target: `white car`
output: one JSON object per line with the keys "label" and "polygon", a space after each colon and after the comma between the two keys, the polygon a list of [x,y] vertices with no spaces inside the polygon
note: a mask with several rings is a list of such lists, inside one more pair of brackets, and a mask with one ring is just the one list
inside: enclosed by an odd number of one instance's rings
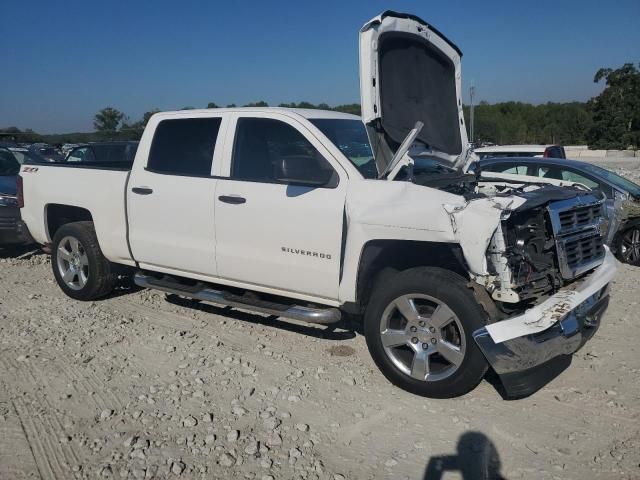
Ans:
{"label": "white car", "polygon": [[608,304],[608,285],[615,273],[615,262],[601,242],[601,198],[578,187],[558,188],[559,181],[493,173],[488,181],[465,172],[473,156],[468,149],[461,102],[460,51],[439,32],[417,17],[387,12],[366,23],[360,34],[360,69],[363,118],[331,111],[264,108],[187,110],[154,114],[146,126],[132,166],[106,167],[96,162],[22,167],[25,222],[37,242],[51,245],[53,273],[61,289],[72,298],[88,301],[109,294],[123,269],[135,272],[136,284],[200,300],[321,324],[334,324],[347,314],[363,319],[368,348],[385,377],[405,390],[430,397],[455,397],[475,388],[491,364],[511,397],[531,394],[569,364],[572,354],[593,335]]}
{"label": "white car", "polygon": [[566,154],[563,146],[556,145],[498,145],[494,146],[481,147],[474,149],[474,153],[481,159],[490,158],[515,157],[540,157],[566,159]]}

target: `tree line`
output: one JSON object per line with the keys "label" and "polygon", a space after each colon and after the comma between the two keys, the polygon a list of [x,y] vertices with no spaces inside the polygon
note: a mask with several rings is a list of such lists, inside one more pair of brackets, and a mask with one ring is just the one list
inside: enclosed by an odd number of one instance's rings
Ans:
{"label": "tree line", "polygon": [[[593,82],[605,82],[605,87],[601,94],[586,102],[550,103],[535,105],[516,101],[491,104],[482,101],[475,108],[475,141],[502,144],[541,144],[556,143],[566,145],[588,145],[592,148],[603,149],[640,148],[640,71],[634,64],[628,63],[617,69],[603,68],[595,74]],[[41,135],[31,130],[22,131],[14,127],[0,130],[0,138],[25,142],[72,143],[106,140],[135,140],[139,139],[150,117],[159,110],[155,109],[144,113],[141,119],[133,121],[124,113],[112,107],[106,107],[97,112],[94,118],[94,132],[50,135]],[[315,104],[303,101],[299,103],[281,103],[280,107],[332,110],[360,115],[360,105],[355,103],[331,107],[325,103]],[[242,105],[248,107],[267,107],[265,100]],[[469,127],[469,106],[463,106],[466,122]],[[206,108],[219,108],[215,102],[209,102]],[[196,107],[187,106],[182,109],[191,109]],[[225,107],[237,107],[234,103]]]}

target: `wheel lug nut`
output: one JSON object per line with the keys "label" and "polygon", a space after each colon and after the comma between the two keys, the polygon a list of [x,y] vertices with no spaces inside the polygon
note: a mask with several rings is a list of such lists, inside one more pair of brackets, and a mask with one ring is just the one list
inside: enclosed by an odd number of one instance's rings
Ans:
{"label": "wheel lug nut", "polygon": [[434,327],[430,327],[429,329],[431,333],[434,333],[435,332],[435,328]]}
{"label": "wheel lug nut", "polygon": [[427,343],[423,343],[422,346],[423,349],[426,350],[428,349],[428,345]]}
{"label": "wheel lug nut", "polygon": [[438,341],[434,338],[432,338],[431,341],[432,344],[436,344],[437,342]]}
{"label": "wheel lug nut", "polygon": [[413,337],[411,340],[411,342],[415,344],[418,343],[418,339],[417,337]]}
{"label": "wheel lug nut", "polygon": [[417,330],[418,329],[414,326],[411,326],[410,331],[415,333]]}

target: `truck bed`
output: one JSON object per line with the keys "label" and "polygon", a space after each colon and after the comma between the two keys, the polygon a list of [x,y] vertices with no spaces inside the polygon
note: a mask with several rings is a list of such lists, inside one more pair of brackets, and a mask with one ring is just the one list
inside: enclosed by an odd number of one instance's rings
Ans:
{"label": "truck bed", "polygon": [[25,206],[22,210],[23,220],[29,225],[30,233],[38,243],[49,244],[52,240],[51,230],[56,229],[47,218],[47,210],[54,209],[64,215],[65,206],[73,206],[82,205],[93,220],[103,254],[111,261],[130,265],[134,264],[129,251],[127,240],[126,204],[125,200],[126,186],[131,167],[130,163],[119,162],[118,166],[100,164],[96,162],[91,164],[26,164],[22,166],[20,175],[24,178],[23,186],[24,190]]}

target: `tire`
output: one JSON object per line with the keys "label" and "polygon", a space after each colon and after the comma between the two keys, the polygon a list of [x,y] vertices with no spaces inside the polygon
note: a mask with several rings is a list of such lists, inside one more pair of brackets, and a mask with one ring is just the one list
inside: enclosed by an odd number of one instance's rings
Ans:
{"label": "tire", "polygon": [[616,255],[619,260],[624,263],[635,266],[640,266],[640,225],[635,225],[619,233],[618,233],[615,246]]}
{"label": "tire", "polygon": [[432,398],[449,398],[462,395],[472,390],[480,383],[488,368],[488,364],[472,336],[473,332],[485,326],[487,317],[461,276],[442,268],[421,267],[403,271],[387,278],[385,282],[376,282],[365,312],[364,327],[368,349],[379,369],[391,383],[411,393]]}
{"label": "tire", "polygon": [[103,297],[113,290],[117,277],[113,270],[111,263],[104,257],[99,246],[93,223],[89,221],[82,221],[66,224],[60,227],[54,236],[52,244],[52,267],[55,278],[62,291],[68,296],[77,300],[88,301]]}

